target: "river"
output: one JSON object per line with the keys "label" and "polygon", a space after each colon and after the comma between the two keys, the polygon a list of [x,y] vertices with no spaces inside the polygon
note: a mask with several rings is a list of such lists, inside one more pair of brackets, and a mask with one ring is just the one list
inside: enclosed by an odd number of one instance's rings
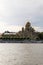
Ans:
{"label": "river", "polygon": [[24,44],[18,43],[12,43],[14,44],[10,43],[9,44],[7,43],[0,43],[0,65],[43,65],[43,44],[35,44],[37,43],[33,44],[34,43],[30,44],[28,44],[24,43],[26,44],[22,43]]}

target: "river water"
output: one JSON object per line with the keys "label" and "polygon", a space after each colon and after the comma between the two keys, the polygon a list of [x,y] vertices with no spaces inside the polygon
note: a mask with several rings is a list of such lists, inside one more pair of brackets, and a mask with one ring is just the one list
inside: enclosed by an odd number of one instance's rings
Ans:
{"label": "river water", "polygon": [[30,44],[27,44],[25,43],[26,44],[22,43],[24,44],[16,43],[12,43],[14,44],[10,43],[9,44],[7,43],[0,43],[0,65],[43,65],[43,44],[32,44],[34,43]]}

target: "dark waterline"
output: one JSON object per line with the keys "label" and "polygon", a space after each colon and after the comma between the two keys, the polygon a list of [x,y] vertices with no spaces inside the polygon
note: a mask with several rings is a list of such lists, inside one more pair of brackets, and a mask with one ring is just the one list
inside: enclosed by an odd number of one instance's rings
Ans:
{"label": "dark waterline", "polygon": [[35,44],[39,43],[43,43],[43,40],[38,41],[34,40],[0,40],[0,43],[37,43]]}

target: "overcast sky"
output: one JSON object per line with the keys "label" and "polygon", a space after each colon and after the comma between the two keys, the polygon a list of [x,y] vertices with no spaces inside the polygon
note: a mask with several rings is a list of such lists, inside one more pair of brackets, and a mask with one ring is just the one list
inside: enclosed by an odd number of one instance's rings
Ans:
{"label": "overcast sky", "polygon": [[27,21],[30,21],[32,25],[35,29],[37,31],[43,31],[43,0],[0,0],[0,32],[4,32],[5,30],[14,31],[12,32],[21,30],[22,26],[24,26]]}

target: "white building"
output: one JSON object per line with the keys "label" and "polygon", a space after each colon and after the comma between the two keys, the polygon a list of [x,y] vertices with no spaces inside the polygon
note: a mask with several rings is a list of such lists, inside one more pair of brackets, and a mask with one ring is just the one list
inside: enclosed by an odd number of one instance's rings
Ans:
{"label": "white building", "polygon": [[2,34],[7,35],[17,35],[15,34],[17,33],[13,32],[6,31]]}

